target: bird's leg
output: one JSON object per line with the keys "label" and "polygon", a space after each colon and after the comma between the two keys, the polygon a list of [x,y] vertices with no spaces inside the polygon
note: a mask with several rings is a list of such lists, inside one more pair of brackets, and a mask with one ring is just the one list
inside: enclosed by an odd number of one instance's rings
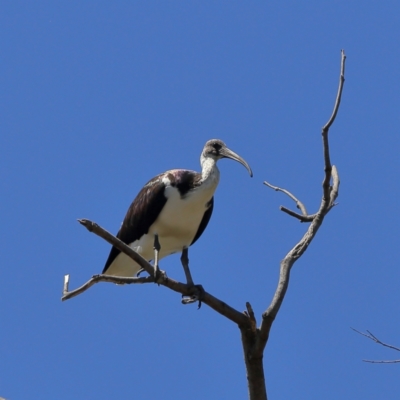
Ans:
{"label": "bird's leg", "polygon": [[184,248],[182,252],[181,258],[181,262],[185,273],[187,284],[187,285],[191,286],[195,285],[194,284],[190,271],[189,267],[188,248]]}
{"label": "bird's leg", "polygon": [[159,252],[161,248],[158,237],[158,234],[155,234],[154,239],[154,254],[155,252],[154,261],[154,274],[155,282],[158,282],[158,278],[159,279],[161,274],[158,263],[159,261]]}
{"label": "bird's leg", "polygon": [[194,302],[198,301],[198,307],[200,309],[204,293],[204,288],[200,285],[195,285],[192,278],[189,267],[188,248],[184,248],[182,252],[181,258],[181,262],[184,270],[187,282],[187,285],[193,288],[193,293],[190,297],[182,296],[182,304],[190,304]]}

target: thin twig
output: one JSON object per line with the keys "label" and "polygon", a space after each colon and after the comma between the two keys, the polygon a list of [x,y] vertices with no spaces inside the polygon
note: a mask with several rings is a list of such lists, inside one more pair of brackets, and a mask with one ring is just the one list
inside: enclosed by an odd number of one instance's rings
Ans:
{"label": "thin twig", "polygon": [[[383,342],[374,335],[369,331],[367,329],[367,333],[365,333],[361,332],[356,329],[351,327],[352,330],[359,334],[368,338],[376,343],[388,348],[398,351],[400,351],[400,348]],[[373,363],[400,363],[400,360],[369,360],[363,359],[364,362]]]}
{"label": "thin twig", "polygon": [[280,206],[280,210],[286,213],[291,216],[296,218],[300,220],[300,222],[310,222],[315,218],[316,214],[309,215],[305,216],[297,213],[283,206]]}
{"label": "thin twig", "polygon": [[400,363],[400,360],[368,360],[364,359],[362,360],[363,362],[374,363],[387,364]]}
{"label": "thin twig", "polygon": [[64,286],[63,295],[61,299],[63,301],[67,300],[76,296],[82,293],[98,282],[111,282],[117,284],[139,284],[155,282],[154,277],[150,275],[145,277],[134,277],[130,278],[126,277],[119,277],[107,275],[95,275],[84,284],[76,289],[69,291],[68,289],[69,279],[69,275],[65,275],[64,280]]}
{"label": "thin twig", "polygon": [[346,56],[343,49],[342,51],[341,49],[341,67],[339,81],[339,87],[334,107],[332,114],[330,118],[323,128],[323,130],[328,130],[335,120],[340,105],[342,92],[344,84],[345,78],[345,66]]}
{"label": "thin twig", "polygon": [[264,181],[264,184],[272,189],[276,191],[279,191],[285,194],[291,198],[296,204],[297,208],[301,210],[302,214],[307,217],[308,215],[307,211],[303,203],[299,200],[291,193],[288,190],[281,188],[272,185],[266,181]]}
{"label": "thin twig", "polygon": [[351,327],[352,330],[368,338],[376,343],[394,350],[399,351],[400,351],[400,348],[395,346],[384,343],[380,340],[374,335],[369,331],[367,329],[367,334],[359,331],[354,328]]}
{"label": "thin twig", "polygon": [[334,107],[332,114],[330,118],[327,123],[323,126],[322,131],[323,147],[325,166],[325,177],[323,181],[324,200],[328,202],[331,189],[330,185],[331,175],[332,168],[330,159],[329,148],[328,134],[330,126],[332,125],[336,118],[338,110],[340,105],[341,99],[345,78],[344,79],[345,68],[345,64],[346,56],[343,50],[341,52],[341,67],[338,90]]}

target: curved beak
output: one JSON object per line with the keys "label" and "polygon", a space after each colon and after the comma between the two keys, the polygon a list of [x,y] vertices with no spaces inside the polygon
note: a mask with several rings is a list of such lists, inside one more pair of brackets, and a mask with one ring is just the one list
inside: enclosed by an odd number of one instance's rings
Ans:
{"label": "curved beak", "polygon": [[247,162],[241,157],[237,154],[228,148],[226,147],[222,147],[219,152],[223,159],[224,158],[229,158],[238,162],[242,164],[248,171],[251,178],[253,175],[252,171],[251,169]]}

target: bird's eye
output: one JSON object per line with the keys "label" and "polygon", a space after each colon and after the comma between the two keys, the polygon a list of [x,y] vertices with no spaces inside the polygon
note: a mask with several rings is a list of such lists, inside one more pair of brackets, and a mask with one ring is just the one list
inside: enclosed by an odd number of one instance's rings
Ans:
{"label": "bird's eye", "polygon": [[218,151],[221,149],[221,145],[220,144],[216,142],[216,143],[213,144],[214,149]]}

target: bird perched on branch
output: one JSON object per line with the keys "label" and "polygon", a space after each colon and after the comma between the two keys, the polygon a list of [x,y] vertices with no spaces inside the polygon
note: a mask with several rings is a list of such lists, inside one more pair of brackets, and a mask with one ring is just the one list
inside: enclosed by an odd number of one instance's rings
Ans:
{"label": "bird perched on branch", "polygon": [[[117,236],[121,240],[147,260],[155,260],[155,274],[158,270],[158,260],[175,253],[182,252],[181,260],[188,284],[193,286],[193,281],[189,269],[188,248],[197,241],[204,231],[210,219],[213,210],[214,194],[220,179],[220,173],[217,167],[217,161],[223,158],[230,158],[244,165],[252,177],[252,170],[245,160],[226,146],[221,140],[213,139],[206,142],[200,157],[201,172],[182,169],[169,170],[151,179],[142,189],[132,203],[127,212]],[[135,261],[113,246],[103,270],[103,274],[125,277],[133,277],[142,269]]]}

